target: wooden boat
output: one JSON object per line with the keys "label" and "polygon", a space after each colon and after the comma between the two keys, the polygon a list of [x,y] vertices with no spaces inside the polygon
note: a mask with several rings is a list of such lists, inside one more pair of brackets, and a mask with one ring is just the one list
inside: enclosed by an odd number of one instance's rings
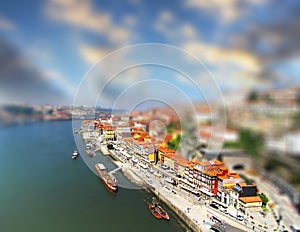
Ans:
{"label": "wooden boat", "polygon": [[156,207],[158,212],[161,216],[163,218],[167,220],[171,219],[169,217],[169,216],[165,210],[159,205]]}
{"label": "wooden boat", "polygon": [[161,219],[162,218],[161,214],[157,211],[157,208],[153,205],[149,203],[148,204],[149,209],[153,216],[154,216],[158,219]]}
{"label": "wooden boat", "polygon": [[155,206],[156,209],[161,216],[163,218],[167,220],[168,220],[170,219],[168,214],[167,213],[159,204],[159,203],[155,197],[153,197],[152,200],[152,205]]}

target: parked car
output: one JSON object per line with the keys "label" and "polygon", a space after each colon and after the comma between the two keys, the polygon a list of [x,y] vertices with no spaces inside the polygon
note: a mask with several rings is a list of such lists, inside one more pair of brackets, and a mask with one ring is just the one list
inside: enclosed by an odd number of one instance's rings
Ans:
{"label": "parked car", "polygon": [[210,205],[212,208],[219,209],[219,208],[216,204],[212,203]]}
{"label": "parked car", "polygon": [[220,211],[226,214],[228,214],[228,212],[226,208],[220,207]]}
{"label": "parked car", "polygon": [[237,215],[236,218],[241,221],[245,220],[243,219],[245,218],[241,215]]}
{"label": "parked car", "polygon": [[300,228],[294,225],[291,225],[290,227],[293,232],[300,232]]}

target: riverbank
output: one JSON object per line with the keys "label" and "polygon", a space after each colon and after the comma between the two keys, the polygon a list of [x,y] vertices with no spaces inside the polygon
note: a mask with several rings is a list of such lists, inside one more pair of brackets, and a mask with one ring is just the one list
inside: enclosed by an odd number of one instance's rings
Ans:
{"label": "riverbank", "polygon": [[[99,147],[99,151],[105,150],[114,161],[115,165],[122,169],[123,176],[125,176],[131,183],[136,185],[138,188],[145,189],[152,192],[154,194],[161,200],[165,202],[172,211],[193,231],[207,232],[214,223],[211,218],[223,218],[221,221],[229,222],[231,226],[232,231],[238,232],[243,231],[251,231],[243,225],[230,218],[224,218],[220,213],[208,210],[210,207],[208,202],[204,202],[207,206],[201,201],[190,193],[186,191],[178,185],[176,187],[169,183],[168,182],[168,178],[174,177],[173,175],[160,168],[160,167],[150,163],[146,165],[142,163],[146,162],[138,156],[126,152],[125,147],[119,144],[115,146],[117,148],[111,150],[107,149],[106,144],[100,142]],[[119,186],[123,187],[121,181]],[[154,170],[150,174],[150,169]],[[136,161],[132,161],[134,158]],[[126,187],[131,188],[128,186],[123,186]]]}

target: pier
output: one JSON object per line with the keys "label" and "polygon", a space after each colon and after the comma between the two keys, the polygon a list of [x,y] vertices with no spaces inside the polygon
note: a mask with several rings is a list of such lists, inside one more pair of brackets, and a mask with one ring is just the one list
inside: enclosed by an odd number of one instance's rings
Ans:
{"label": "pier", "polygon": [[115,169],[109,172],[109,173],[113,175],[114,173],[122,169],[122,167],[119,167]]}

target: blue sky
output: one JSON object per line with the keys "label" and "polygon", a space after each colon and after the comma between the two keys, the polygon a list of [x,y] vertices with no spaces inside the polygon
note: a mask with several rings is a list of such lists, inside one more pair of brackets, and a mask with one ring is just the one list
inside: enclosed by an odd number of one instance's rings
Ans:
{"label": "blue sky", "polygon": [[[299,86],[300,35],[299,16],[300,5],[299,1],[266,1],[252,0],[246,1],[236,0],[220,1],[216,0],[208,1],[189,0],[183,1],[154,1],[132,0],[124,1],[58,0],[32,1],[26,0],[17,3],[13,1],[1,1],[0,18],[0,44],[1,48],[0,67],[0,103],[13,102],[19,102],[60,104],[71,103],[80,82],[91,65],[111,52],[124,46],[142,43],[160,43],[174,45],[187,51],[203,61],[211,72],[224,93],[240,91],[244,92],[254,88],[265,88]],[[182,88],[192,99],[195,93],[188,87],[181,84]],[[154,72],[151,76],[170,75],[165,73]],[[174,76],[171,82],[175,84],[180,84]],[[115,88],[122,87],[119,82],[115,82]],[[134,73],[138,76],[143,74]]]}

